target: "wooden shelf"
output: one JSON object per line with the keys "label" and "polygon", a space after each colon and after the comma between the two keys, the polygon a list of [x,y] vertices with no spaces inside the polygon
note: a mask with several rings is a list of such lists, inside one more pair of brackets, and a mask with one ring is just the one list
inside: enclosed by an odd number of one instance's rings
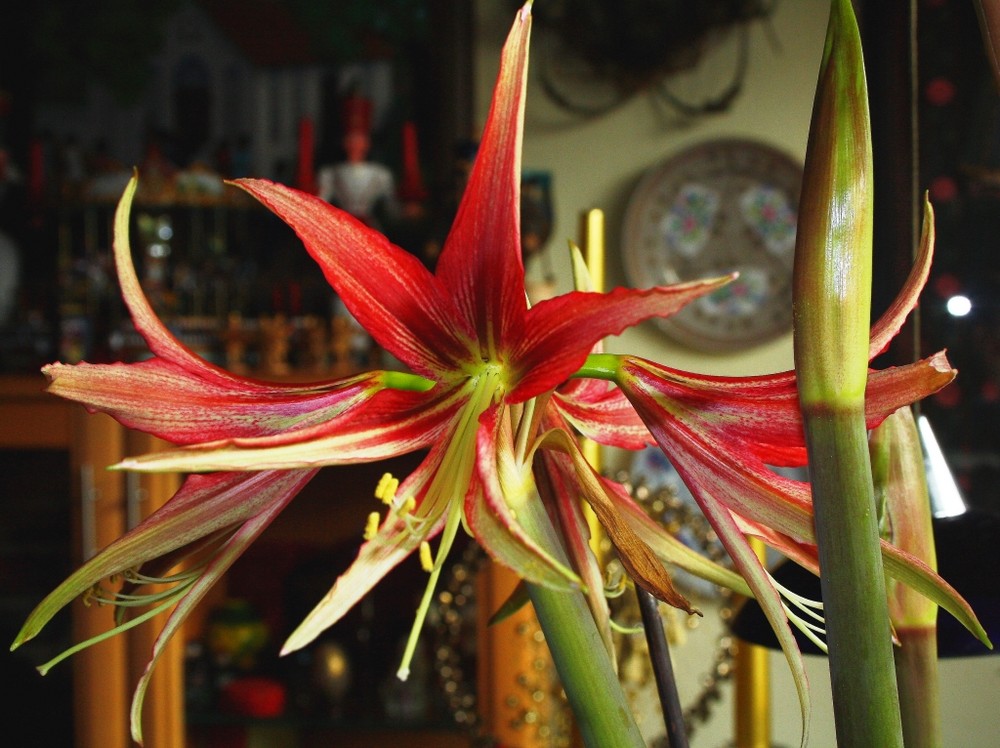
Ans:
{"label": "wooden shelf", "polygon": [[44,392],[46,382],[43,374],[33,375],[10,375],[0,376],[0,449],[68,449],[71,442],[71,413],[74,405]]}

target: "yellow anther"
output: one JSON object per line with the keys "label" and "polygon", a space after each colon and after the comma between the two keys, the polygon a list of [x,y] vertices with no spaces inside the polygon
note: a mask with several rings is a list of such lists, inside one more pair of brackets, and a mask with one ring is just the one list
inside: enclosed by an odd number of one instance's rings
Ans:
{"label": "yellow anther", "polygon": [[367,541],[372,540],[378,531],[380,522],[380,516],[378,512],[373,512],[368,515],[366,526],[364,532],[364,539]]}
{"label": "yellow anther", "polygon": [[408,496],[402,503],[399,510],[399,514],[408,514],[412,512],[416,507],[416,502],[413,496]]}
{"label": "yellow anther", "polygon": [[434,564],[429,543],[426,541],[422,541],[420,545],[419,552],[420,560],[423,570],[429,573],[433,570]]}
{"label": "yellow anther", "polygon": [[399,485],[399,481],[393,477],[391,473],[385,472],[381,478],[375,490],[374,495],[385,504],[389,506],[395,498],[395,495]]}

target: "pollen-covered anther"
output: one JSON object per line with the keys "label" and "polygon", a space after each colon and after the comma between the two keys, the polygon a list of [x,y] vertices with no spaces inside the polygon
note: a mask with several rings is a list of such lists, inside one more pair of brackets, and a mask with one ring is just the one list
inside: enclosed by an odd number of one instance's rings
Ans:
{"label": "pollen-covered anther", "polygon": [[408,515],[414,511],[416,507],[416,501],[413,496],[408,496],[401,502],[399,502],[399,506],[397,507],[397,511],[400,516]]}
{"label": "pollen-covered anther", "polygon": [[421,566],[424,571],[430,573],[434,567],[434,563],[429,543],[426,541],[422,541],[419,548],[419,554]]}
{"label": "pollen-covered anther", "polygon": [[376,487],[374,494],[383,504],[391,505],[395,499],[399,484],[399,480],[393,477],[390,472],[384,473]]}
{"label": "pollen-covered anther", "polygon": [[368,516],[363,536],[365,541],[369,541],[374,538],[378,531],[380,523],[380,516],[378,512],[371,512]]}

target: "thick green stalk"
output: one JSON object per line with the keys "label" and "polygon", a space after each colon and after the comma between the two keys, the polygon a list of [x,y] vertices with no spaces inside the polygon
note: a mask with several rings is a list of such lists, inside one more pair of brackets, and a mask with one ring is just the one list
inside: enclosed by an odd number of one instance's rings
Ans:
{"label": "thick green stalk", "polygon": [[826,626],[836,730],[839,748],[877,747],[886,748],[903,745],[884,577],[863,414],[858,410],[814,412],[806,418],[810,467]]}
{"label": "thick green stalk", "polygon": [[808,450],[837,737],[840,748],[903,746],[883,567],[864,412],[865,385],[867,380],[872,257],[872,164],[867,92],[860,39],[850,0],[833,0],[811,123],[800,205],[793,283],[795,364]]}
{"label": "thick green stalk", "polygon": [[[616,672],[607,643],[602,635],[583,591],[553,589],[525,581],[525,585],[580,733],[588,748],[641,748],[645,745]],[[541,483],[542,494],[537,493],[517,507],[517,518],[523,529],[560,562],[569,565],[560,536],[542,500],[542,495],[548,492],[545,483]],[[531,422],[530,405],[523,416]]]}
{"label": "thick green stalk", "polygon": [[530,597],[581,735],[587,748],[642,748],[645,744],[632,715],[626,698],[586,601],[582,593],[557,591],[529,583],[528,588]]}

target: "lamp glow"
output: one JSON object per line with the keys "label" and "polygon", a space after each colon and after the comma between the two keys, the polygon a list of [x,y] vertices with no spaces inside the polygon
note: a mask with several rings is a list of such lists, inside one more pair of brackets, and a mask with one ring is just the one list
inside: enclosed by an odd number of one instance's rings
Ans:
{"label": "lamp glow", "polygon": [[958,516],[966,512],[967,508],[954,477],[949,468],[928,420],[925,416],[919,416],[918,421],[918,428],[925,461],[929,497],[933,516],[937,518]]}
{"label": "lamp glow", "polygon": [[967,297],[963,295],[954,295],[947,300],[946,307],[948,313],[955,317],[964,317],[970,313],[972,306],[971,300]]}

